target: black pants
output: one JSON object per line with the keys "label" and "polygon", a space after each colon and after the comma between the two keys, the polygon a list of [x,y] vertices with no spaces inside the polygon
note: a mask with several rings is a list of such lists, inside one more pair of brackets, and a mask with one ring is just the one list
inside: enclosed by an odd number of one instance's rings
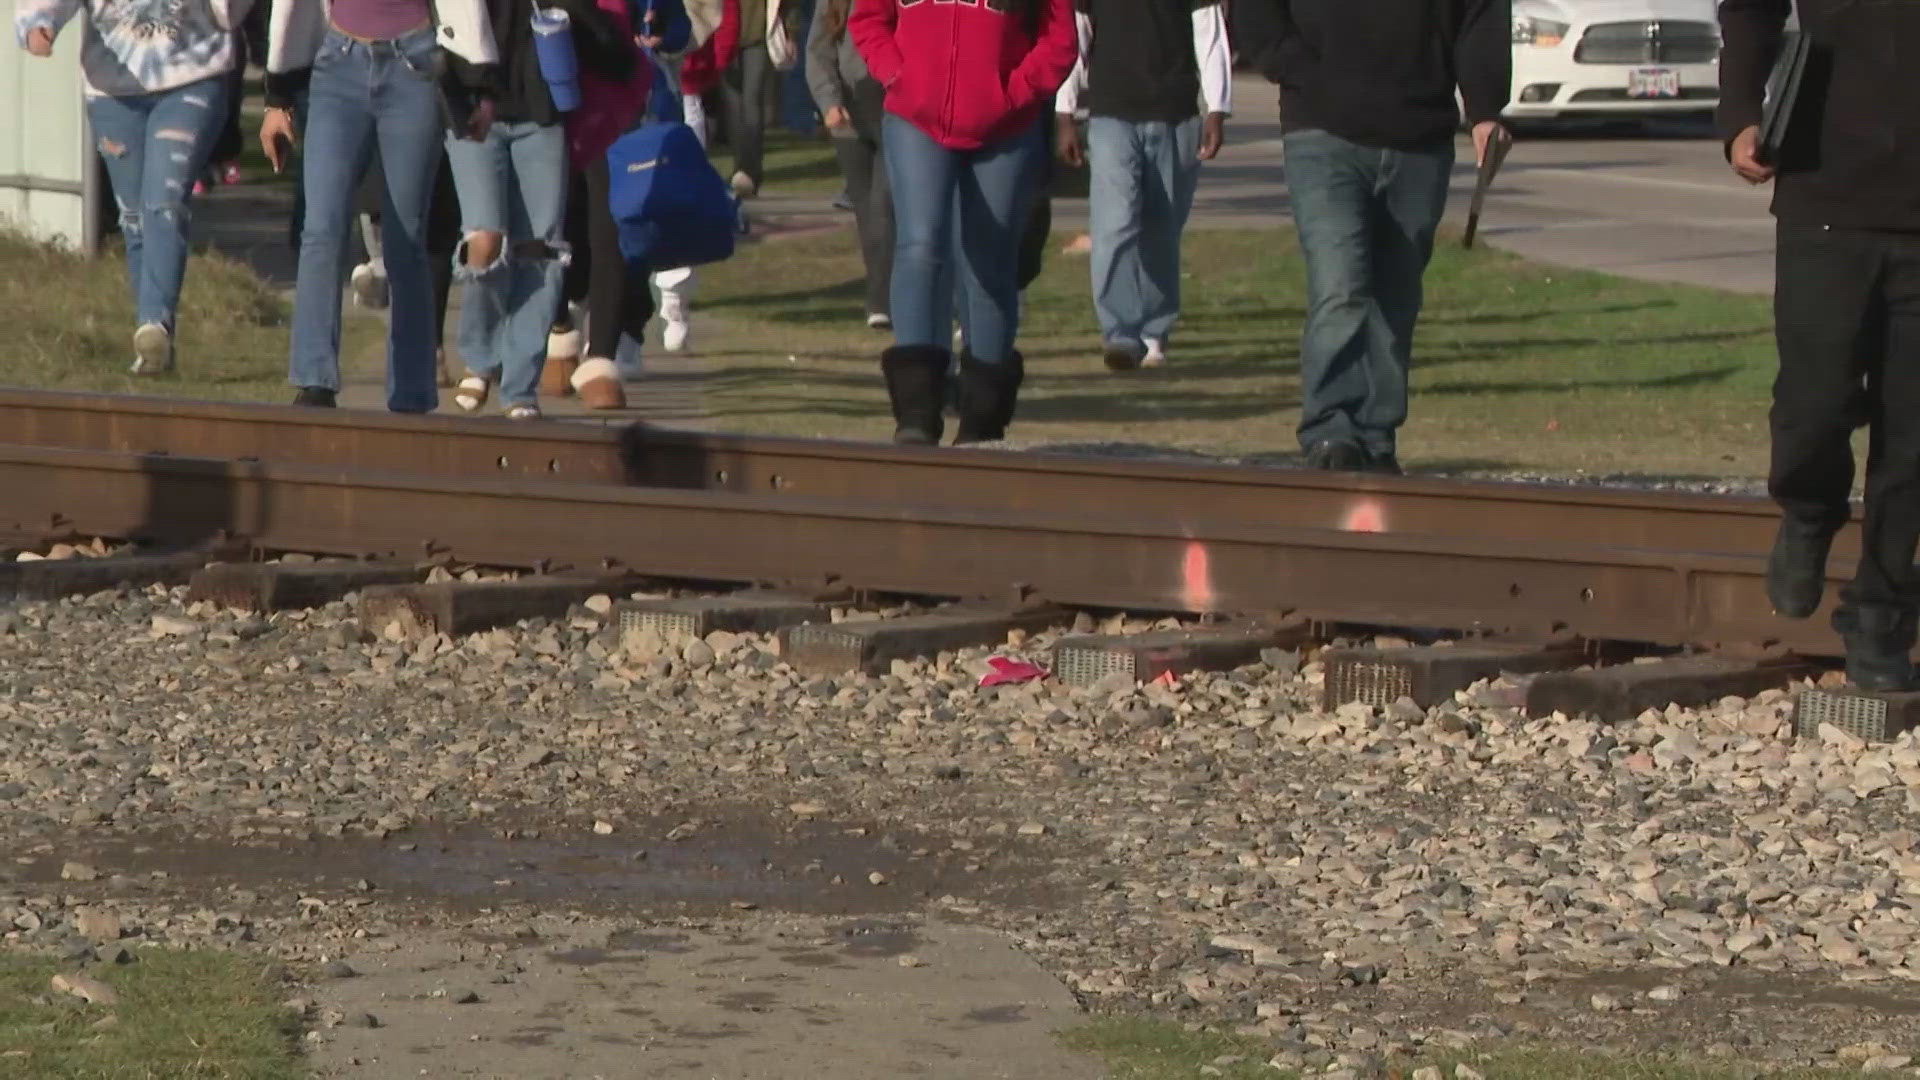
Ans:
{"label": "black pants", "polygon": [[767,47],[764,43],[742,48],[723,76],[721,87],[726,106],[727,126],[726,140],[733,155],[736,171],[745,174],[757,189],[763,178],[763,163],[766,116],[780,74],[773,69]]}
{"label": "black pants", "polygon": [[1772,455],[1769,491],[1789,516],[1836,528],[1846,521],[1855,466],[1849,436],[1863,421],[1870,427],[1861,558],[1854,580],[1842,591],[1843,607],[1912,610],[1917,600],[1914,560],[1920,532],[1920,234],[1781,224],[1778,229],[1775,311],[1779,362],[1771,413]]}
{"label": "black pants", "polygon": [[1043,267],[1043,257],[1050,237],[1052,220],[1050,195],[1042,189],[1037,195],[1028,212],[1021,240],[1018,261],[1018,286],[1024,292],[1039,275]]}
{"label": "black pants", "polygon": [[892,196],[880,139],[883,91],[875,80],[864,80],[851,96],[852,131],[831,139],[854,211],[862,251],[866,286],[866,310],[869,314],[890,312],[890,290],[895,237]]}
{"label": "black pants", "polygon": [[[608,166],[604,155],[597,155],[587,167],[573,172],[568,203],[566,235],[574,256],[566,275],[565,297],[571,302],[585,301],[588,312],[588,339],[585,354],[588,358],[614,359],[623,333],[641,342],[655,310],[648,273],[629,267],[619,252],[617,228],[610,211]],[[556,328],[571,326],[563,304],[555,319]]]}
{"label": "black pants", "polygon": [[1055,176],[1057,133],[1052,102],[1043,110],[1039,120],[1044,138],[1044,150],[1037,176],[1033,203],[1028,209],[1018,255],[1018,286],[1024,292],[1042,271],[1044,253],[1050,237],[1052,221],[1051,192]]}

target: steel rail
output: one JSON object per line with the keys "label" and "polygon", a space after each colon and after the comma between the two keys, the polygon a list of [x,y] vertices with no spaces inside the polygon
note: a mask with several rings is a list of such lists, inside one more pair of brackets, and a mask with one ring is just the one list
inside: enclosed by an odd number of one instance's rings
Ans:
{"label": "steel rail", "polygon": [[224,530],[267,548],[361,556],[444,555],[476,563],[527,566],[551,560],[581,568],[616,566],[638,573],[693,580],[818,587],[827,585],[947,597],[1020,599],[1099,608],[1298,616],[1533,636],[1556,634],[1679,645],[1771,645],[1819,655],[1833,648],[1823,623],[1789,623],[1770,614],[1761,587],[1765,560],[1759,555],[1513,541],[1506,537],[1357,532],[1268,521],[1214,520],[1196,529],[1125,507],[1060,505],[1042,510],[899,505],[788,494],[695,491],[544,480],[448,478],[391,470],[375,474],[322,466],[0,444],[0,529],[76,532],[179,544],[203,541]]}
{"label": "steel rail", "polygon": [[[1761,499],[1562,485],[1357,476],[1244,466],[891,446],[880,444],[706,434],[634,424],[508,424],[499,420],[189,402],[167,399],[0,390],[0,440],[21,445],[270,461],[361,471],[397,470],[444,478],[510,478],[619,483],[678,489],[1006,511],[1081,509],[1101,514],[1163,520],[1198,530],[1219,521],[1270,522],[1338,531],[1496,537],[1514,545],[1543,543],[1758,555],[1768,550],[1778,515]],[[1847,530],[1835,545],[1842,557],[1858,552],[1855,531]]]}

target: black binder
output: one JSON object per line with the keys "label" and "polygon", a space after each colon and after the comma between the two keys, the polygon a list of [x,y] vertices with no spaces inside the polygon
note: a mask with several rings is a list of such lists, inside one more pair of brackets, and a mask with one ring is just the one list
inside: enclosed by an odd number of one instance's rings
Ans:
{"label": "black binder", "polygon": [[1784,38],[1782,51],[1768,79],[1761,120],[1756,156],[1761,164],[1773,165],[1778,163],[1801,92],[1811,51],[1811,40],[1802,30],[1789,30]]}

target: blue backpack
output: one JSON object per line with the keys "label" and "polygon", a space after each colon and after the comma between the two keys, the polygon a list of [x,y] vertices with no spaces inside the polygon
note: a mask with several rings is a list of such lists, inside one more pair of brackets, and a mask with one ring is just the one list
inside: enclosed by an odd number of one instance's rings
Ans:
{"label": "blue backpack", "polygon": [[[694,130],[678,120],[663,118],[679,112],[677,90],[661,77],[661,66],[654,61],[656,79],[647,120],[618,139],[607,151],[610,211],[616,225],[620,252],[632,269],[656,272],[726,260],[734,251],[738,214],[733,194],[710,162]],[[664,84],[668,101],[659,101]]]}

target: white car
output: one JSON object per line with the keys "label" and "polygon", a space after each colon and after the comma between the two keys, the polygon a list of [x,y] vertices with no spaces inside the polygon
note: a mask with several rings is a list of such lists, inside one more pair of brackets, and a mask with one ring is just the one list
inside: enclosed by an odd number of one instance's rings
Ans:
{"label": "white car", "polygon": [[1718,103],[1720,41],[1714,0],[1515,0],[1513,7],[1513,99],[1504,115],[1511,120],[1545,120],[1566,117],[1636,117],[1709,114]]}

